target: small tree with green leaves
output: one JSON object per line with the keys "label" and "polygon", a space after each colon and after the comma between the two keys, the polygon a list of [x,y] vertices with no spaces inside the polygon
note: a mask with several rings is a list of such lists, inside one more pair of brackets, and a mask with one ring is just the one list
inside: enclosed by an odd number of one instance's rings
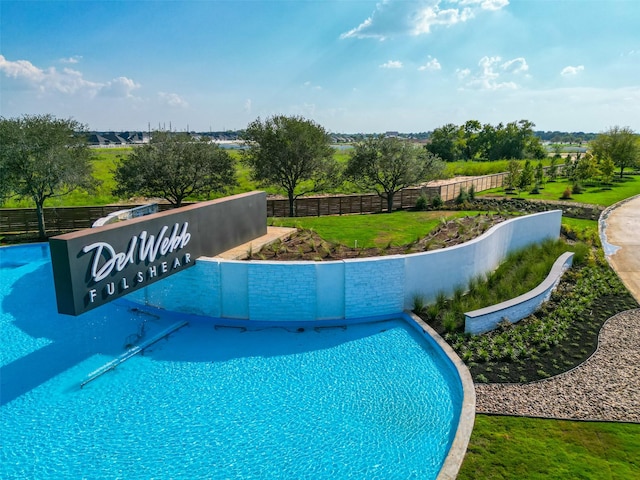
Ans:
{"label": "small tree with green leaves", "polygon": [[552,156],[554,157],[551,157],[549,166],[547,172],[549,177],[549,181],[554,182],[556,181],[558,174],[558,162],[560,157]]}
{"label": "small tree with green leaves", "polygon": [[187,197],[209,195],[213,192],[224,192],[226,188],[235,184],[235,165],[229,153],[207,139],[197,140],[185,133],[155,132],[150,143],[136,148],[116,165],[114,176],[117,186],[114,190],[114,194],[120,196],[138,195],[145,197],[157,197],[165,199],[177,209]]}
{"label": "small tree with green leaves", "polygon": [[511,160],[508,165],[507,175],[506,179],[507,191],[512,192],[516,189],[518,185],[520,180],[521,170],[520,163],[516,160]]}
{"label": "small tree with green leaves", "polygon": [[609,156],[605,156],[604,158],[600,160],[599,165],[599,169],[601,173],[601,179],[604,184],[611,184],[614,174],[616,166],[613,161]]}
{"label": "small tree with green leaves", "polygon": [[539,188],[543,185],[545,181],[544,168],[541,161],[539,161],[536,166],[535,169],[535,174],[534,174],[536,186]]}
{"label": "small tree with green leaves", "polygon": [[374,190],[387,204],[387,212],[392,212],[394,195],[402,189],[411,186],[437,178],[441,178],[444,174],[445,163],[439,158],[423,148],[418,147],[408,142],[392,137],[377,136],[368,138],[356,145],[349,159],[345,174],[346,178],[365,190]]}
{"label": "small tree with green leaves", "polygon": [[517,186],[518,186],[519,190],[523,190],[527,189],[533,180],[534,174],[534,170],[531,164],[530,160],[527,159],[521,172]]}
{"label": "small tree with green leaves", "polygon": [[626,168],[632,168],[638,165],[640,161],[640,144],[637,139],[636,135],[630,127],[623,127],[616,126],[608,128],[608,130],[598,135],[591,145],[593,154],[598,158],[604,159],[607,155],[620,170],[619,176],[622,178]]}
{"label": "small tree with green leaves", "polygon": [[259,118],[250,124],[245,131],[243,137],[249,148],[244,152],[242,160],[251,170],[252,178],[264,185],[282,188],[286,194],[289,202],[289,216],[295,216],[295,201],[299,196],[333,187],[340,181],[340,167],[334,158],[328,134],[324,128],[312,121],[296,116],[277,115],[262,122]]}
{"label": "small tree with green leaves", "polygon": [[86,127],[73,119],[58,119],[51,115],[26,115],[20,118],[0,119],[0,169],[3,194],[31,199],[35,204],[37,212],[39,234],[41,238],[46,238],[46,229],[44,215],[44,204],[49,198],[66,195],[77,189],[93,189],[97,183],[92,175],[91,152],[87,143]]}

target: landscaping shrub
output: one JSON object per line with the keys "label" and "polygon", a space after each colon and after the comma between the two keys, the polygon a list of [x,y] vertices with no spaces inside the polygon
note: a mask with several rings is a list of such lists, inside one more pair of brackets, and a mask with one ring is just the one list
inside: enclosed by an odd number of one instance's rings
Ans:
{"label": "landscaping shrub", "polygon": [[427,209],[428,207],[428,199],[426,195],[425,194],[421,194],[416,201],[415,208],[417,210],[423,211]]}
{"label": "landscaping shrub", "polygon": [[460,191],[458,195],[455,200],[456,205],[461,205],[469,201],[469,195],[467,191],[464,187],[461,187]]}

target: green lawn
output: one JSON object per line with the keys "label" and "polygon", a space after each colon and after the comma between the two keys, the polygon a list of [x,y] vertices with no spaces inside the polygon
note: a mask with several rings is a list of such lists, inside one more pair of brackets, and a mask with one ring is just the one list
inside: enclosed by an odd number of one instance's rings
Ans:
{"label": "green lawn", "polygon": [[270,225],[312,229],[326,241],[353,247],[356,241],[359,248],[381,247],[390,243],[394,245],[404,245],[423,237],[439,224],[443,218],[456,218],[468,215],[476,215],[477,212],[458,211],[454,212],[446,211],[418,212],[408,211],[397,211],[389,214],[387,213],[360,215],[284,218],[269,219]]}
{"label": "green lawn", "polygon": [[[586,184],[582,193],[571,195],[571,201],[608,206],[630,197],[640,194],[640,175],[626,176],[622,179],[617,178],[610,186],[606,186],[590,184]],[[511,197],[529,199],[560,200],[566,188],[571,188],[571,184],[565,179],[560,179],[555,182],[549,182],[544,185],[539,194],[532,194],[528,192],[522,192],[517,195],[508,195]],[[481,192],[477,195],[505,195],[504,188],[499,188]]]}
{"label": "green lawn", "polygon": [[640,425],[629,424],[563,421],[500,416],[477,415],[470,443],[458,479],[481,479],[486,480],[523,479],[618,479],[623,480],[640,478]]}

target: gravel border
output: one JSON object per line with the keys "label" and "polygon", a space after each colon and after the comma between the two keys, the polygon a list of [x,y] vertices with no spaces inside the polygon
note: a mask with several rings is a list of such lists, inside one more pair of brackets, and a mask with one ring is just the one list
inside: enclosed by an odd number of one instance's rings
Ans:
{"label": "gravel border", "polygon": [[476,412],[481,413],[578,420],[609,421],[640,423],[640,308],[619,313],[607,320],[600,332],[597,350],[587,361],[572,370],[551,378],[527,384],[476,384]]}

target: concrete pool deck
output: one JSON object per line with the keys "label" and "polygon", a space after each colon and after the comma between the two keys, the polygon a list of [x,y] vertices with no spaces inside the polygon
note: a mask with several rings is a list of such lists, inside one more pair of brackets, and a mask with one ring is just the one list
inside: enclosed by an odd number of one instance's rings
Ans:
{"label": "concrete pool deck", "polygon": [[221,258],[227,260],[242,260],[247,258],[249,251],[257,252],[264,246],[272,243],[278,240],[282,240],[288,237],[298,229],[294,228],[269,226],[267,229],[267,234],[252,240],[227,251],[220,253],[213,258]]}

